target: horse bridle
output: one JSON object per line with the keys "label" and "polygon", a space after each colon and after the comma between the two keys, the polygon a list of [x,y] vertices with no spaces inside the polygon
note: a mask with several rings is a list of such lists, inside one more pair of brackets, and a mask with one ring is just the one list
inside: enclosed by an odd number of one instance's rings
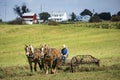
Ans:
{"label": "horse bridle", "polygon": [[26,45],[25,50],[26,52],[26,56],[29,57],[34,57],[34,50],[32,46],[30,45]]}

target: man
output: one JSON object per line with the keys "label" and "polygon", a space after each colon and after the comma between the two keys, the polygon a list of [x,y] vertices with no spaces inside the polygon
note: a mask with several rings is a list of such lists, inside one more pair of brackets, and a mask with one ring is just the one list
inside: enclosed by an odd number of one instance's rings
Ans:
{"label": "man", "polygon": [[66,45],[63,45],[61,50],[61,54],[62,58],[66,64],[66,60],[68,56],[68,48],[67,50]]}

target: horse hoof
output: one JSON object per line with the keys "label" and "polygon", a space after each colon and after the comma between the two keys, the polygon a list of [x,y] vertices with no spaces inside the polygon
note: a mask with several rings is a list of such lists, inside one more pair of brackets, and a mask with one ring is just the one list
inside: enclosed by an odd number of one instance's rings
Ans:
{"label": "horse hoof", "polygon": [[47,72],[46,74],[48,74]]}
{"label": "horse hoof", "polygon": [[51,72],[51,74],[54,74],[54,72]]}
{"label": "horse hoof", "polygon": [[48,71],[45,73],[48,74]]}

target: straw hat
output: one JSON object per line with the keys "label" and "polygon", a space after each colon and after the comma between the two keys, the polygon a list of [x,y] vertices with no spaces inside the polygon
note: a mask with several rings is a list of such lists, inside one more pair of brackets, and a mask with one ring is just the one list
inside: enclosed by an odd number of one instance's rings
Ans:
{"label": "straw hat", "polygon": [[63,44],[63,48],[66,48],[66,46],[67,45]]}

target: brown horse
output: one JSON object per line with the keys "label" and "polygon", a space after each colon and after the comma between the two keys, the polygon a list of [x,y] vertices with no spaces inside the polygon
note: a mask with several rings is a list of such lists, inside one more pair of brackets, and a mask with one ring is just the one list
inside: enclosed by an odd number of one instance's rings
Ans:
{"label": "brown horse", "polygon": [[52,69],[51,70],[51,73],[56,73],[58,67],[58,63],[60,58],[60,51],[55,48],[51,48],[47,45],[44,45],[42,49],[44,53],[44,58],[45,66],[46,74],[48,74],[48,68]]}
{"label": "brown horse", "polygon": [[25,49],[26,55],[27,56],[30,67],[31,73],[33,70],[32,63],[34,63],[34,71],[37,71],[36,66],[37,66],[37,62],[38,64],[40,69],[42,69],[44,67],[43,64],[43,60],[42,55],[43,57],[42,50],[38,48],[33,48],[32,45],[25,45]]}

